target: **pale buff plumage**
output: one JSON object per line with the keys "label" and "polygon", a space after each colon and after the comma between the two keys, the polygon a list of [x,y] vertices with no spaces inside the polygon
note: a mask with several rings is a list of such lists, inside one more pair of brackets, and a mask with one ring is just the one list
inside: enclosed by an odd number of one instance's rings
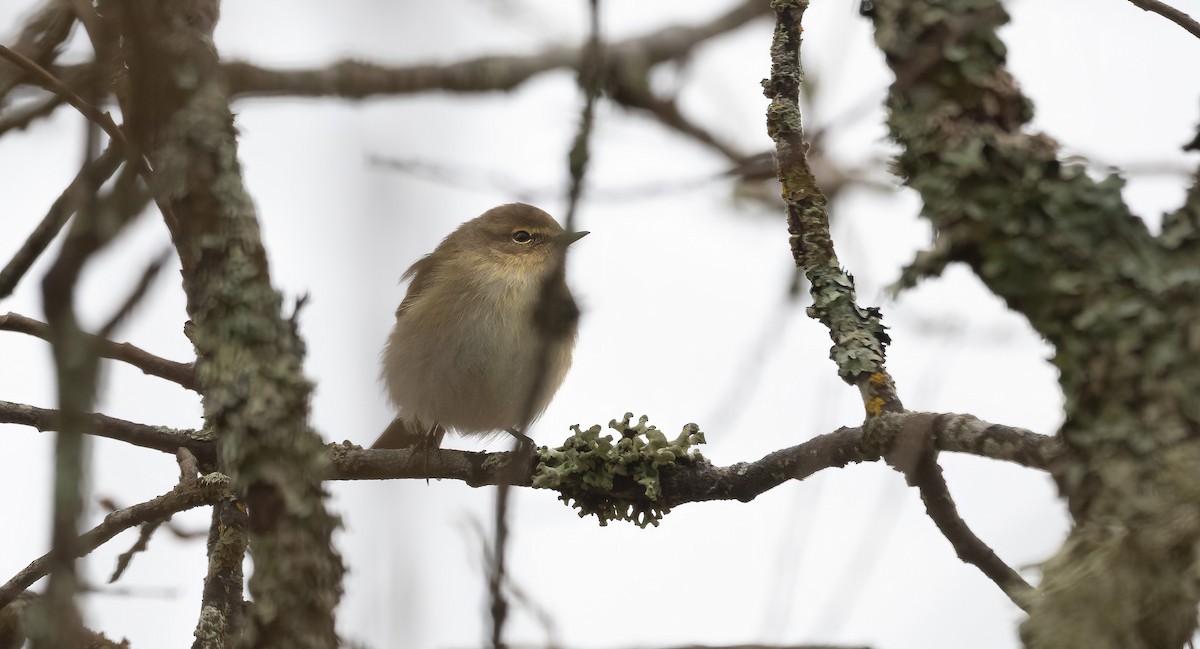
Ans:
{"label": "pale buff plumage", "polygon": [[[438,445],[443,429],[471,435],[485,435],[522,427],[526,415],[540,416],[561,384],[570,365],[577,329],[578,311],[565,283],[563,260],[567,245],[587,233],[566,233],[547,213],[523,203],[498,206],[463,224],[404,274],[413,281],[396,314],[396,322],[383,353],[382,378],[399,417],[373,446],[389,448],[418,444]],[[530,396],[541,373],[541,348],[545,344],[546,364],[531,409],[527,414]],[[546,299],[542,312],[552,314],[535,325],[534,314],[540,299]]]}

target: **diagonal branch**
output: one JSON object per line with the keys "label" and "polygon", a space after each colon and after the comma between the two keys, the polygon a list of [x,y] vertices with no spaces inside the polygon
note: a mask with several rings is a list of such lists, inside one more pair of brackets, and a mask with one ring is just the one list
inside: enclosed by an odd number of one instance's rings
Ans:
{"label": "diagonal branch", "polygon": [[62,229],[80,204],[80,196],[92,182],[102,183],[115,173],[122,160],[119,149],[111,145],[94,160],[87,161],[70,184],[52,204],[47,213],[11,260],[0,272],[0,299],[8,297],[24,275]]}
{"label": "diagonal branch", "polygon": [[[179,512],[205,505],[210,505],[231,497],[227,478],[219,474],[211,474],[204,477],[179,483],[170,491],[154,499],[111,513],[98,525],[80,536],[74,546],[76,559],[85,556],[123,531],[151,521],[167,517]],[[50,555],[46,554],[37,559],[0,587],[0,609],[8,604],[49,571],[51,560]]]}
{"label": "diagonal branch", "polygon": [[975,566],[997,585],[1016,605],[1028,611],[1036,592],[1018,573],[1002,561],[995,552],[973,533],[959,514],[937,460],[938,451],[933,432],[941,427],[936,421],[945,415],[918,413],[909,415],[893,425],[892,414],[870,420],[868,426],[895,426],[888,436],[891,441],[887,447],[884,456],[888,463],[904,475],[909,485],[917,487],[931,519],[951,544],[961,560]]}
{"label": "diagonal branch", "polygon": [[91,103],[84,99],[54,75],[34,61],[16,51],[0,44],[0,57],[7,60],[23,70],[41,87],[67,101],[89,120],[105,131],[126,155],[132,156],[132,150],[128,141],[118,125],[113,120],[109,113],[100,111]]}
{"label": "diagonal branch", "polygon": [[[183,363],[159,357],[129,343],[117,343],[98,336],[89,336],[90,341],[101,357],[128,363],[148,375],[165,379],[193,391],[199,391],[199,383],[192,363]],[[34,319],[12,312],[0,315],[0,330],[12,331],[26,334],[49,341],[50,333],[48,325]]]}
{"label": "diagonal branch", "polygon": [[1158,14],[1177,24],[1196,37],[1200,38],[1200,23],[1181,10],[1157,0],[1129,0],[1130,3],[1146,11]]}

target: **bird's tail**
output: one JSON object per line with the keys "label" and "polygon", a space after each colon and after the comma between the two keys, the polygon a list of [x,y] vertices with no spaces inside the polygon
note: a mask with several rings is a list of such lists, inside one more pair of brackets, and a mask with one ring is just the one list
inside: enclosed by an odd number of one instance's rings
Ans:
{"label": "bird's tail", "polygon": [[413,447],[432,449],[439,448],[446,430],[438,424],[428,427],[416,422],[397,417],[388,426],[369,448],[376,449],[399,449]]}

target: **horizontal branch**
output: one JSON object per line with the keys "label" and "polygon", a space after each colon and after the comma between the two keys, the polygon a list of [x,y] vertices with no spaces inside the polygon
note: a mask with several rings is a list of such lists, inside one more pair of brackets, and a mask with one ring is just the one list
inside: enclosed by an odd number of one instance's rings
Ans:
{"label": "horizontal branch", "polygon": [[[123,531],[150,521],[167,518],[176,513],[204,505],[210,505],[230,496],[227,478],[217,473],[210,476],[180,482],[170,491],[152,500],[119,510],[106,516],[103,522],[80,536],[74,547],[76,558],[85,556]],[[0,588],[0,609],[11,602],[39,579],[47,574],[51,561],[50,555],[46,554],[35,560]]]}
{"label": "horizontal branch", "polygon": [[[581,69],[586,47],[552,47],[539,53],[523,56],[489,55],[453,63],[404,66],[388,66],[349,60],[321,68],[302,70],[269,69],[245,62],[230,62],[223,66],[228,80],[230,95],[235,98],[278,96],[338,97],[352,99],[433,91],[474,92],[511,90],[537,75],[560,69]],[[698,45],[715,36],[735,29],[770,10],[765,0],[743,0],[727,12],[704,24],[693,26],[671,26],[640,36],[605,45],[605,77],[632,64],[643,68],[686,56]]]}
{"label": "horizontal branch", "polygon": [[[193,391],[200,390],[193,364],[167,360],[128,343],[117,343],[98,336],[90,336],[92,342],[101,357],[125,362],[139,369],[145,374],[166,379]],[[48,325],[37,320],[11,312],[0,316],[0,330],[5,330],[28,334],[50,342],[50,330]]]}
{"label": "horizontal branch", "polygon": [[[678,467],[663,474],[664,506],[671,507],[682,503],[715,500],[750,500],[788,480],[801,480],[821,470],[859,462],[876,461],[893,445],[893,426],[876,428],[883,431],[867,435],[861,427],[845,428],[816,437],[798,445],[771,453],[758,460],[720,467],[704,462]],[[515,457],[510,451],[493,453],[440,449],[427,453],[410,449],[388,450],[365,449],[347,442],[329,445],[331,466],[327,480],[439,479],[460,480],[471,486],[495,485],[507,480],[519,486],[530,486],[536,458],[520,459],[528,464],[517,473],[509,469]],[[905,420],[919,416],[928,417],[928,432],[937,450],[969,454],[1047,471],[1061,449],[1057,438],[1038,434],[1024,429],[985,422],[969,415],[904,413],[892,417]],[[93,414],[93,434],[172,454],[179,448],[188,448],[204,464],[215,460],[214,442],[196,438],[196,431],[151,426]],[[0,423],[23,424],[45,431],[54,429],[57,411],[0,401]],[[635,496],[636,489],[627,494],[612,494],[616,496]]]}
{"label": "horizontal branch", "polygon": [[[213,465],[216,461],[215,443],[199,437],[199,431],[146,425],[115,418],[100,414],[90,414],[90,429],[83,432],[97,436],[125,442],[137,446],[173,454],[180,448],[187,448],[204,465]],[[4,401],[0,401],[0,423],[9,423],[29,426],[43,432],[59,430],[59,411]]]}

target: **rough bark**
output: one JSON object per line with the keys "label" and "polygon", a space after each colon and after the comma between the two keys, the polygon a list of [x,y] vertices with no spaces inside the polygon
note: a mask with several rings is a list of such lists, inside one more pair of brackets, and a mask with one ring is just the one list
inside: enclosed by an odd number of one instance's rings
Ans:
{"label": "rough bark", "polygon": [[897,171],[924,198],[924,213],[940,236],[936,254],[921,256],[906,278],[938,273],[948,262],[963,262],[1054,346],[1067,417],[1060,433],[1066,449],[1054,472],[1076,524],[1064,546],[1045,566],[1040,598],[1021,630],[1028,647],[1154,648],[1183,646],[1195,629],[1200,590],[1197,556],[1200,533],[1200,371],[1194,360],[1200,349],[1200,277],[1195,258],[1169,254],[1122,202],[1120,177],[1094,181],[1079,167],[1060,163],[1053,140],[1026,130],[1033,109],[1005,68],[1005,47],[995,33],[1008,17],[996,0],[876,0],[876,38],[896,76],[888,101],[891,134],[903,147]]}
{"label": "rough bark", "polygon": [[281,295],[272,287],[255,211],[241,179],[234,128],[212,34],[220,10],[216,0],[143,1],[112,3],[106,8],[118,19],[124,36],[123,53],[129,76],[129,91],[123,105],[133,140],[147,155],[155,171],[151,188],[165,208],[165,218],[180,259],[203,399],[205,426],[217,436],[218,461],[249,508],[249,541],[255,552],[255,569],[248,586],[255,603],[241,639],[246,647],[335,648],[334,610],[341,596],[342,563],[330,540],[340,520],[326,510],[320,477],[328,464],[319,436],[308,426],[309,381],[302,375],[303,346],[292,324],[281,314]]}

